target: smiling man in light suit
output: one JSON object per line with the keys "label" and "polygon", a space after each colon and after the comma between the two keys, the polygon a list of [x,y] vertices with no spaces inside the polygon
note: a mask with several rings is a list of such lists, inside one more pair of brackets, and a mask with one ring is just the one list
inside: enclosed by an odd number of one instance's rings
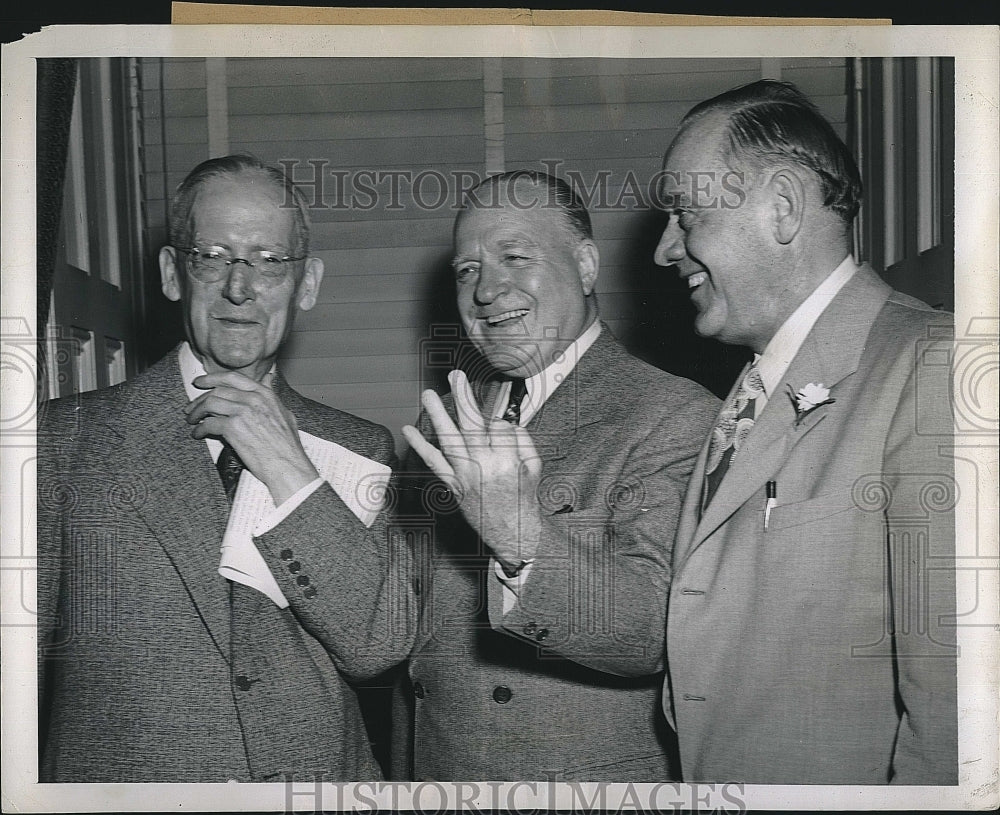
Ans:
{"label": "smiling man in light suit", "polygon": [[862,185],[852,156],[811,103],[789,84],[763,80],[704,102],[689,112],[665,158],[663,198],[672,215],[655,254],[658,264],[674,267],[689,284],[699,334],[753,349],[755,358],[736,383],[695,466],[678,530],[667,622],[666,714],[677,728],[684,781],[798,784],[957,784],[954,530],[949,366],[926,362],[951,350],[952,318],[890,288],[872,270],[851,258],[851,225],[859,206]]}

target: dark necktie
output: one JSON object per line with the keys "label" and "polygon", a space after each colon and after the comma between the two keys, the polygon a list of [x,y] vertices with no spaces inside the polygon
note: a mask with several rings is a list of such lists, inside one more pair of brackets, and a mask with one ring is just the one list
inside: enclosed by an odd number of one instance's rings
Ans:
{"label": "dark necktie", "polygon": [[730,465],[733,458],[738,454],[755,422],[756,398],[763,393],[763,384],[757,367],[755,363],[749,368],[733,398],[726,403],[713,430],[706,462],[702,510],[707,507],[718,488]]}
{"label": "dark necktie", "polygon": [[224,443],[222,450],[216,462],[216,466],[220,475],[228,501],[232,504],[241,473],[245,468],[243,462],[228,443]]}
{"label": "dark necktie", "polygon": [[508,422],[514,425],[518,425],[520,421],[522,403],[526,394],[526,379],[511,379],[511,388],[508,403],[502,415],[503,420]]}

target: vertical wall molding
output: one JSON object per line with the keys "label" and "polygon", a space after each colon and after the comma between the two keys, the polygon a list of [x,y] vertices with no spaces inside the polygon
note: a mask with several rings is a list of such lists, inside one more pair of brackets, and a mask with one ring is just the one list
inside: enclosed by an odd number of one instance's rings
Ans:
{"label": "vertical wall molding", "polygon": [[898,224],[897,202],[899,194],[897,180],[900,175],[898,166],[899,154],[897,147],[897,110],[898,104],[896,63],[894,59],[888,59],[884,61],[882,90],[883,108],[883,181],[884,195],[883,204],[885,228],[883,235],[884,242],[883,257],[884,266],[888,268],[897,262],[901,257],[898,238],[901,233]]}
{"label": "vertical wall molding", "polygon": [[207,120],[209,157],[223,156],[229,154],[228,103],[228,92],[226,58],[206,58],[206,67]]}
{"label": "vertical wall molding", "polygon": [[502,58],[483,58],[483,65],[485,159],[485,174],[490,175],[505,172],[504,138],[504,112]]}
{"label": "vertical wall molding", "polygon": [[761,58],[761,79],[767,79],[780,80],[782,77],[781,58]]}

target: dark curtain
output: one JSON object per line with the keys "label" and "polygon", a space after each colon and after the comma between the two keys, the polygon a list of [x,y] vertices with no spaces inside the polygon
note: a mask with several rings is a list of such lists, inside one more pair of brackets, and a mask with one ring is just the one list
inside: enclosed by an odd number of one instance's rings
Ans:
{"label": "dark curtain", "polygon": [[40,347],[44,347],[44,335],[49,306],[62,204],[69,134],[77,69],[77,60],[65,58],[37,59],[36,172],[37,310],[37,328]]}

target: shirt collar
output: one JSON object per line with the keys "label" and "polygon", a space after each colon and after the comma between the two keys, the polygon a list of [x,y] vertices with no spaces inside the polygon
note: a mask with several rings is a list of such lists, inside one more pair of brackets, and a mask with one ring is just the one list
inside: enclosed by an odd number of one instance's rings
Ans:
{"label": "shirt collar", "polygon": [[768,397],[774,392],[815,323],[841,289],[859,268],[849,254],[792,314],[780,327],[760,355],[754,355],[763,384],[765,393]]}
{"label": "shirt collar", "polygon": [[[520,425],[524,426],[537,413],[552,394],[575,368],[580,358],[588,351],[603,330],[599,319],[595,319],[585,331],[556,356],[552,363],[541,371],[526,380],[526,395],[521,405],[520,416]],[[508,402],[511,386],[507,381],[499,392],[493,415],[502,416]]]}

